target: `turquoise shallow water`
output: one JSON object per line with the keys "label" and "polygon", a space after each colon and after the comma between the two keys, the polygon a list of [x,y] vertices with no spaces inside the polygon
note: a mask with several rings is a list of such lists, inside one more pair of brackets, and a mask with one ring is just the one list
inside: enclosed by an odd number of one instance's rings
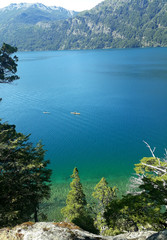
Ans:
{"label": "turquoise shallow water", "polygon": [[[53,172],[52,180],[53,186],[53,196],[61,196],[62,184],[68,185],[70,175],[74,167],[78,167],[82,181],[89,190],[88,183],[93,187],[104,175],[110,183],[117,183],[123,188],[133,172],[134,165],[144,156],[150,156],[149,151],[142,141],[146,141],[152,146],[157,146],[156,154],[161,157],[167,144],[167,48],[150,49],[95,50],[77,51],[33,52],[18,53],[19,61],[18,74],[21,79],[12,84],[0,84],[0,97],[4,98],[0,105],[0,116],[3,120],[16,125],[18,130],[26,134],[32,133],[31,140],[35,143],[41,139],[47,150],[46,158],[50,159]],[[70,111],[79,111],[81,115],[71,115]],[[53,197],[51,202],[58,201],[59,206],[61,199],[57,200]],[[60,191],[55,189],[59,183]],[[51,114],[42,114],[46,110]]]}

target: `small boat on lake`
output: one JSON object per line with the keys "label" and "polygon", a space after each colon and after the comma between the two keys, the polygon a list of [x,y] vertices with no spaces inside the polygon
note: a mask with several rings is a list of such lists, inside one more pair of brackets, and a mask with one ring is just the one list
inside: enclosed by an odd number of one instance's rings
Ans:
{"label": "small boat on lake", "polygon": [[43,112],[43,114],[50,114],[50,112]]}
{"label": "small boat on lake", "polygon": [[80,114],[79,112],[71,112],[71,114],[77,115],[81,115]]}

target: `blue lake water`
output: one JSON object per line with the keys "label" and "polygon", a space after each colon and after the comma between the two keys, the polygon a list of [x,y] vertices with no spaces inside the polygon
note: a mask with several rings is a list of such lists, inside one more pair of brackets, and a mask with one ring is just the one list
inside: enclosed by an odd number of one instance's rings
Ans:
{"label": "blue lake water", "polygon": [[[98,182],[102,176],[106,177],[109,182],[119,182],[124,184],[125,179],[129,178],[133,172],[134,164],[139,162],[140,159],[145,156],[150,156],[150,152],[143,142],[143,140],[147,141],[150,145],[157,148],[156,155],[162,157],[164,153],[164,148],[167,147],[167,48],[127,49],[71,51],[33,52],[16,53],[19,57],[18,68],[18,73],[20,80],[16,81],[12,84],[0,84],[0,96],[4,99],[0,104],[0,116],[3,121],[7,121],[12,124],[16,124],[18,130],[25,134],[32,133],[31,140],[35,143],[41,139],[47,150],[46,158],[50,159],[53,172],[52,179],[53,183],[61,183],[69,181],[69,177],[72,172],[74,167],[78,167],[82,181]],[[75,111],[82,113],[79,115],[73,115],[69,113]],[[50,112],[50,114],[43,114],[44,110]]]}

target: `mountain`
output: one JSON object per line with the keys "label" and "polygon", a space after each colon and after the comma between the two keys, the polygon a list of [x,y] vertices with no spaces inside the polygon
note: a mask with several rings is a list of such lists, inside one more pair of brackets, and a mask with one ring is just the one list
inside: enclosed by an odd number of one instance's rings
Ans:
{"label": "mountain", "polygon": [[68,28],[66,32],[67,33],[64,41],[61,48],[108,48],[116,48],[139,47],[156,47],[160,46],[163,47],[167,46],[167,0],[106,0],[91,10],[80,14],[75,18],[68,20]]}
{"label": "mountain", "polygon": [[[75,49],[115,48],[140,47],[167,47],[167,0],[106,0],[89,11],[85,11],[73,16],[64,20],[60,20],[53,19],[52,9],[42,5],[38,7],[38,11],[46,12],[44,15],[40,14],[30,17],[34,5],[29,6],[25,4],[25,10],[17,5],[12,6],[10,5],[13,10],[2,9],[0,13],[0,44],[4,41],[13,45],[18,46],[19,50],[52,50]],[[9,20],[6,19],[9,11],[12,16]],[[27,14],[27,10],[29,14],[26,18],[23,13]],[[4,20],[1,21],[2,13]],[[40,8],[46,8],[45,11]],[[22,13],[17,13],[22,10]]]}
{"label": "mountain", "polygon": [[27,24],[35,24],[39,22],[47,22],[65,19],[75,16],[77,12],[67,10],[63,8],[59,7],[48,7],[40,3],[30,4],[32,3],[24,3],[16,4],[14,3],[4,8],[0,9],[0,24],[22,24],[20,23]]}

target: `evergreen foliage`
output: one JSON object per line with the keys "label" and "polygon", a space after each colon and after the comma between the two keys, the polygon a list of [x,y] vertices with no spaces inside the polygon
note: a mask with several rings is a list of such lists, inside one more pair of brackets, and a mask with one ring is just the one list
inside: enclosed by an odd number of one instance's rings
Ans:
{"label": "evergreen foliage", "polygon": [[135,164],[135,169],[137,177],[133,178],[132,185],[133,183],[133,188],[131,192],[119,199],[115,197],[115,194],[113,194],[114,198],[107,197],[108,195],[111,196],[107,186],[104,178],[99,182],[95,188],[96,191],[93,194],[94,197],[99,200],[99,208],[97,212],[97,216],[95,222],[96,227],[98,228],[103,235],[115,235],[125,231],[136,231],[144,229],[151,229],[157,231],[159,231],[167,227],[166,220],[167,222],[167,210],[166,212],[167,202],[166,198],[167,194],[167,165],[166,158],[162,159],[157,158],[154,154],[154,150],[152,151],[149,145],[146,143],[152,153],[152,157],[146,158],[141,159],[140,163]]}
{"label": "evergreen foliage", "polygon": [[101,234],[105,235],[106,230],[108,230],[108,227],[106,221],[105,215],[106,209],[109,204],[116,196],[116,187],[110,188],[112,187],[109,187],[107,182],[105,178],[103,177],[100,181],[95,187],[94,190],[95,190],[92,195],[96,200],[97,198],[98,203],[96,209],[96,218],[94,223],[97,228]]}
{"label": "evergreen foliage", "polygon": [[44,156],[45,152],[41,143],[38,143],[35,148],[30,141],[29,143],[29,136],[30,135],[26,136],[21,133],[17,133],[14,125],[10,125],[6,123],[0,123],[0,184],[1,188],[0,201],[0,226],[8,226],[15,225],[22,222],[27,221],[33,216],[36,222],[38,218],[37,212],[38,214],[39,205],[44,198],[48,199],[50,192],[50,186],[48,183],[50,182],[51,170],[47,169],[47,166],[49,162],[44,160]]}
{"label": "evergreen foliage", "polygon": [[166,226],[167,216],[167,197],[166,199],[167,193],[167,164],[166,159],[161,159],[157,158],[154,154],[152,155],[154,156],[141,159],[141,160],[139,164],[135,164],[135,170],[138,175],[138,177],[142,180],[139,186],[139,188],[146,196],[148,200],[156,205],[160,205],[163,210],[163,217],[164,218],[159,221],[165,226]]}
{"label": "evergreen foliage", "polygon": [[19,59],[15,56],[12,57],[11,55],[16,52],[17,52],[17,48],[15,47],[13,47],[7,44],[3,43],[3,44],[0,50],[0,83],[8,83],[18,79],[20,78],[16,75],[17,69],[17,65],[16,63],[18,60]]}
{"label": "evergreen foliage", "polygon": [[108,226],[109,226],[109,230],[105,232],[110,235],[115,234],[113,235],[118,234],[125,231],[136,231],[144,229],[161,230],[163,227],[161,223],[162,220],[163,222],[163,216],[161,212],[161,207],[159,204],[155,205],[143,192],[142,194],[136,195],[128,194],[120,199],[116,199],[110,203],[110,204],[107,209],[105,217],[106,217]]}
{"label": "evergreen foliage", "polygon": [[116,187],[111,188],[111,187],[108,186],[108,183],[104,177],[103,177],[97,185],[95,186],[94,190],[95,190],[92,195],[94,198],[98,200],[99,205],[103,212],[105,209],[107,205],[108,207],[108,205],[116,196]]}
{"label": "evergreen foliage", "polygon": [[163,185],[167,185],[167,162],[164,160],[162,159],[161,161],[159,158],[155,157],[146,157],[142,159],[141,160],[139,164],[135,164],[135,169],[136,173],[148,178],[154,182],[159,181],[161,181],[165,184]]}
{"label": "evergreen foliage", "polygon": [[71,176],[72,180],[73,179],[71,183],[70,184],[71,189],[68,194],[66,202],[66,205],[61,211],[66,220],[74,223],[87,231],[96,232],[96,229],[94,228],[93,221],[92,217],[89,214],[89,210],[87,206],[87,203],[81,182],[80,181],[79,173],[77,168],[74,168],[73,173]]}
{"label": "evergreen foliage", "polygon": [[71,177],[73,180],[70,184],[71,189],[67,197],[66,204],[66,208],[65,206],[62,210],[62,213],[67,220],[72,222],[80,218],[84,215],[85,209],[86,204],[87,204],[86,200],[85,195],[83,192],[82,185],[80,181],[79,173],[77,168],[74,168],[73,173],[71,176]]}
{"label": "evergreen foliage", "polygon": [[167,214],[166,208],[167,204],[166,195],[167,197],[167,165],[166,158],[162,159],[155,157],[154,152],[149,145],[145,142],[152,153],[152,157],[145,157],[137,164],[135,164],[136,177],[132,177],[132,186],[131,194],[128,194],[120,199],[117,199],[111,202],[108,207],[106,213],[106,217],[109,228],[108,233],[118,233],[122,231],[136,230],[144,228],[146,229],[159,230],[166,228]]}

